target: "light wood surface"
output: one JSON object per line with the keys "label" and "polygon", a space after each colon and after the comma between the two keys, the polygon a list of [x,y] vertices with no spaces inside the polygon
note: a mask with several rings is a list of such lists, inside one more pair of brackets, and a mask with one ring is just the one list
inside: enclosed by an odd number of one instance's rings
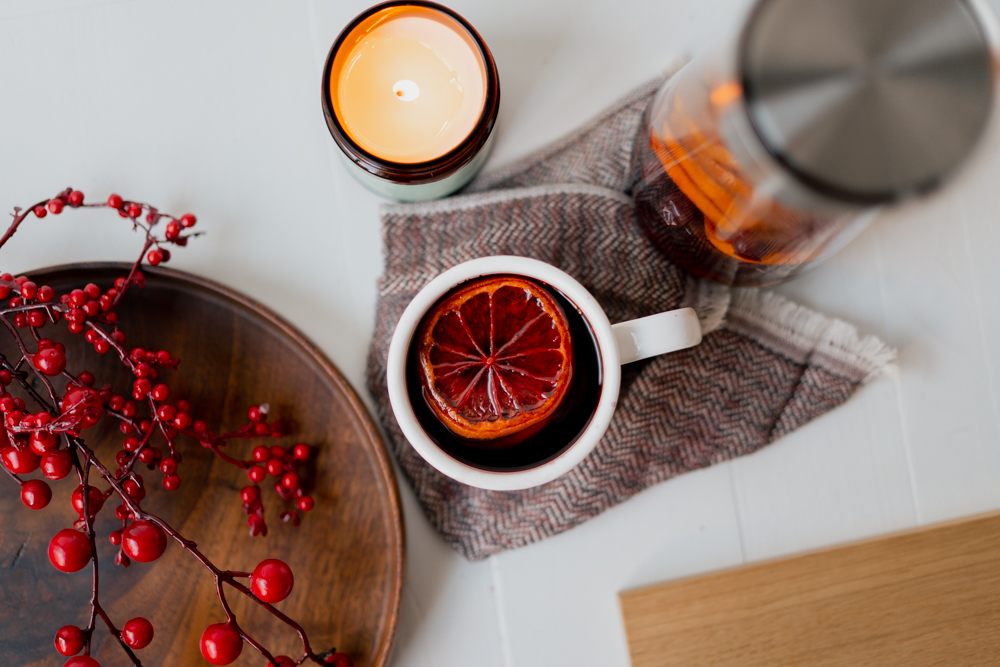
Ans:
{"label": "light wood surface", "polygon": [[1000,665],[1000,512],[986,515],[827,550],[623,593],[620,597],[633,667],[660,667],[670,665],[813,665]]}

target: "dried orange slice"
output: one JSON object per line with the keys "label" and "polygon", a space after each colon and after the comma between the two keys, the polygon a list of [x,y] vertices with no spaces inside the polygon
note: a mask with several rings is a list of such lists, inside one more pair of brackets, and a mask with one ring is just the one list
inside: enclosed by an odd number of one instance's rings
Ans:
{"label": "dried orange slice", "polygon": [[572,351],[570,333],[565,313],[548,291],[537,282],[517,277],[499,276],[480,279],[467,283],[448,295],[429,312],[418,333],[419,368],[425,397],[434,414],[453,433],[467,439],[488,440],[506,437],[544,423],[554,412],[566,395],[572,376]]}

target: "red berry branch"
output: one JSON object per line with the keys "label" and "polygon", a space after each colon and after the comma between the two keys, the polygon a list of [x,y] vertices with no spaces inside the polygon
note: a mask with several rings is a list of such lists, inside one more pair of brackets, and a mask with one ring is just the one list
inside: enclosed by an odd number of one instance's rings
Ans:
{"label": "red berry branch", "polygon": [[[350,658],[333,650],[318,654],[312,650],[304,628],[273,606],[290,595],[294,581],[292,570],[280,560],[266,559],[250,573],[219,569],[189,540],[160,518],[144,511],[140,504],[146,496],[146,483],[137,466],[162,473],[162,486],[170,492],[181,488],[179,436],[196,441],[224,461],[245,471],[251,483],[239,492],[252,536],[267,534],[260,483],[273,476],[275,493],[290,506],[279,517],[295,527],[315,503],[305,491],[300,474],[312,463],[312,449],[308,444],[256,446],[247,461],[225,451],[230,441],[263,437],[288,437],[293,426],[281,418],[268,422],[268,404],[249,407],[247,422],[231,433],[214,433],[203,420],[194,420],[192,405],[185,399],[170,400],[170,387],[160,379],[161,373],[176,370],[181,362],[165,350],[125,349],[126,334],[119,329],[116,308],[131,288],[143,289],[142,260],[154,265],[170,260],[169,246],[182,246],[199,234],[188,232],[197,222],[194,215],[170,216],[149,205],[111,195],[105,203],[87,204],[81,191],[68,189],[27,209],[14,208],[13,221],[0,240],[1,249],[30,215],[38,219],[62,213],[66,208],[113,208],[145,237],[143,248],[130,271],[105,292],[94,283],[58,296],[50,285],[37,285],[25,276],[0,275],[0,300],[10,299],[5,308],[0,305],[0,321],[12,337],[18,351],[10,358],[0,353],[0,466],[19,487],[23,504],[36,511],[47,507],[53,494],[47,480],[25,477],[39,470],[48,481],[63,480],[75,471],[78,484],[71,503],[80,519],[51,538],[48,557],[57,570],[73,574],[91,565],[93,580],[88,627],[62,626],[55,638],[56,651],[70,657],[64,667],[101,667],[89,654],[98,621],[104,625],[136,667],[142,664],[135,652],[151,644],[155,628],[146,618],[132,618],[119,629],[100,603],[95,518],[113,499],[120,526],[107,537],[118,549],[114,562],[120,566],[157,561],[172,539],[212,574],[226,621],[208,626],[199,642],[202,654],[212,665],[226,665],[236,660],[247,642],[273,667],[288,667],[305,663],[351,667]],[[300,657],[274,656],[241,628],[227,600],[227,589],[249,597],[298,634],[303,648]],[[64,323],[72,334],[82,335],[98,354],[113,354],[135,378],[128,392],[117,394],[111,384],[98,385],[94,374],[86,370],[71,372],[64,345],[43,336],[43,329]],[[81,434],[107,418],[117,421],[124,440],[111,466],[100,461]],[[104,491],[90,481],[92,471],[108,486]],[[28,400],[13,395],[7,388],[19,386]]]}

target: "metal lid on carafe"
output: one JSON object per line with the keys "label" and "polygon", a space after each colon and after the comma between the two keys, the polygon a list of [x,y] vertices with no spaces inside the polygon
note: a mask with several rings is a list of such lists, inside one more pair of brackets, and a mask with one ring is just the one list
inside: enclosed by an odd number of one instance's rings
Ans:
{"label": "metal lid on carafe", "polygon": [[768,153],[808,188],[832,200],[855,204],[874,204],[891,201],[931,189],[952,174],[976,146],[991,117],[994,93],[992,44],[979,9],[965,0],[761,0],[752,12],[741,36],[737,61],[750,122]]}

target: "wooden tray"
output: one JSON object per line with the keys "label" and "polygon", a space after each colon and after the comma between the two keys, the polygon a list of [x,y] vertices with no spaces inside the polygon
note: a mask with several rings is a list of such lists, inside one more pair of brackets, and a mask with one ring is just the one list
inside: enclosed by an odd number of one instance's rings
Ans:
{"label": "wooden tray", "polygon": [[[228,447],[245,458],[254,445],[302,442],[320,446],[314,495],[316,506],[297,529],[277,519],[283,502],[265,485],[264,494],[269,535],[251,539],[238,494],[247,476],[184,437],[180,438],[182,486],[178,493],[162,490],[160,472],[141,469],[149,491],[143,508],[160,516],[193,541],[221,568],[248,571],[267,556],[285,559],[295,572],[295,590],[279,607],[304,626],[317,652],[335,646],[353,657],[358,667],[380,667],[387,663],[397,623],[404,563],[404,535],[398,490],[386,449],[366,409],[334,365],[296,330],[254,301],[208,280],[169,269],[143,267],[149,283],[141,295],[127,297],[119,311],[128,346],[168,350],[183,360],[179,370],[164,374],[174,397],[190,399],[195,419],[204,419],[214,430],[244,423],[247,406],[267,402],[278,415],[293,420],[299,428],[290,438],[235,441]],[[4,477],[0,485],[0,665],[58,666],[66,660],[53,650],[54,632],[65,623],[85,626],[89,611],[90,567],[72,576],[57,572],[47,560],[47,546],[51,536],[75,520],[69,497],[76,485],[73,475],[53,485],[53,501],[45,510],[32,511],[22,505],[15,486]],[[97,521],[102,601],[119,627],[135,615],[149,618],[156,628],[153,644],[138,653],[145,666],[206,665],[198,649],[200,635],[209,624],[225,620],[208,571],[174,543],[157,563],[116,569],[108,533],[121,525],[106,508]],[[301,655],[295,633],[237,593],[228,596],[244,628],[276,654]],[[101,356],[62,324],[43,328],[44,334],[66,344],[70,360],[83,360],[101,383],[111,381],[122,394],[132,384],[127,372],[111,355]],[[65,265],[33,272],[35,282],[55,287],[57,294],[92,281],[105,289],[129,269],[122,263]],[[84,436],[104,460],[111,462],[124,437],[109,419]],[[131,664],[99,622],[94,655],[104,667]],[[247,645],[236,665],[264,665],[260,655]],[[0,350],[11,355],[13,343],[3,335]],[[71,372],[83,370],[78,361],[69,362]]]}

